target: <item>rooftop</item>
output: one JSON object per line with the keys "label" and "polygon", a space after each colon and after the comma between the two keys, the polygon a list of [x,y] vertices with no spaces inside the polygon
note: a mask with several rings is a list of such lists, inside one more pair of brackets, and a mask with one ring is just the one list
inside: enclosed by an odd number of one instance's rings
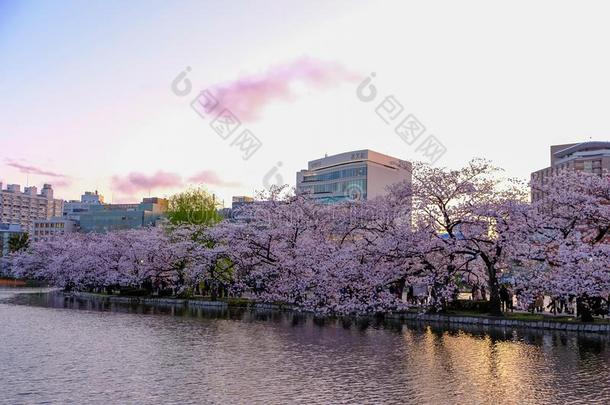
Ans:
{"label": "rooftop", "polygon": [[398,162],[400,159],[368,149],[361,150],[357,150],[336,154],[313,160],[308,162],[308,170],[317,170],[345,164],[347,163],[369,161],[375,162],[380,164],[388,166]]}
{"label": "rooftop", "polygon": [[579,143],[568,147],[555,152],[553,154],[555,158],[562,158],[576,152],[597,150],[600,149],[610,149],[610,142],[604,141],[588,141],[586,142]]}

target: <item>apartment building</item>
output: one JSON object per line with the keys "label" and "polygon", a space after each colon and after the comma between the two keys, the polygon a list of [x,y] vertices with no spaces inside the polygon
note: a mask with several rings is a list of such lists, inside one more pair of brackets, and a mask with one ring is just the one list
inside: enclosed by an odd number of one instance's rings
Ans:
{"label": "apartment building", "polygon": [[26,232],[32,232],[35,220],[45,220],[53,217],[62,215],[63,207],[63,200],[54,198],[53,187],[49,184],[45,184],[39,194],[37,187],[26,187],[22,192],[19,184],[8,184],[5,190],[0,182],[0,223],[13,224],[20,225],[22,230]]}

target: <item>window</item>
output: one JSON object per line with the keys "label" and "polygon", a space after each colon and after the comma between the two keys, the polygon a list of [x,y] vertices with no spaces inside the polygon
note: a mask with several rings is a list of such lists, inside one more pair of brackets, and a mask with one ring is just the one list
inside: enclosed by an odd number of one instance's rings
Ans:
{"label": "window", "polygon": [[584,165],[584,170],[587,172],[591,172],[593,167],[593,162],[591,161],[585,161],[583,167]]}
{"label": "window", "polygon": [[304,176],[303,182],[326,181],[331,180],[336,180],[342,178],[358,177],[367,175],[367,166],[359,167],[352,168],[333,171],[325,173]]}

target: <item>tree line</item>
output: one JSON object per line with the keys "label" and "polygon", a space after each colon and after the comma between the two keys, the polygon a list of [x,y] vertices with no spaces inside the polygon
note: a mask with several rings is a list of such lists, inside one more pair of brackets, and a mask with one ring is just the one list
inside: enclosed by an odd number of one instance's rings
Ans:
{"label": "tree line", "polygon": [[[413,303],[402,298],[415,286],[426,291],[425,308],[435,311],[450,307],[460,292],[482,287],[489,293],[488,312],[501,315],[501,284],[509,282],[522,308],[530,307],[541,294],[560,300],[577,302],[582,319],[590,320],[593,306],[602,302],[607,306],[610,289],[610,178],[579,172],[561,172],[542,183],[526,184],[503,176],[502,171],[484,160],[474,159],[458,171],[416,163],[411,170],[412,181],[392,185],[385,196],[370,200],[324,204],[279,186],[260,195],[257,202],[240,207],[238,216],[222,219],[216,213],[215,200],[204,192],[190,192],[171,199],[168,226],[97,234],[71,234],[45,242],[37,242],[9,256],[7,263],[15,276],[42,279],[65,289],[114,291],[127,288],[141,289],[151,293],[167,291],[177,295],[242,296],[266,302],[279,302],[323,314],[364,314],[407,309]],[[529,202],[530,189],[541,197]]]}

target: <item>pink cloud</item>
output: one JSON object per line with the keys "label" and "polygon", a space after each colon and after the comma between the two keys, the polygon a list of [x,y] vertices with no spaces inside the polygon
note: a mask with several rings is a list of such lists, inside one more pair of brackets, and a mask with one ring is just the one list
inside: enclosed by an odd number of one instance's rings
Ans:
{"label": "pink cloud", "polygon": [[188,178],[188,181],[192,183],[199,183],[209,185],[213,185],[223,187],[239,187],[240,183],[238,182],[226,181],[220,178],[216,173],[212,171],[206,170],[207,171],[202,171]]}
{"label": "pink cloud", "polygon": [[264,73],[256,75],[245,76],[235,81],[210,88],[211,93],[217,98],[218,104],[232,111],[240,121],[254,121],[260,118],[261,113],[267,104],[277,101],[292,101],[297,97],[292,86],[297,83],[307,87],[311,87],[319,90],[336,86],[344,82],[359,80],[359,76],[351,73],[341,65],[335,62],[326,62],[309,58],[302,58],[293,62],[273,67]]}
{"label": "pink cloud", "polygon": [[129,173],[126,177],[114,176],[112,178],[112,182],[113,188],[123,193],[131,195],[143,191],[147,191],[160,188],[173,188],[182,186],[182,182],[181,178],[178,174],[160,171],[150,176],[136,172]]}
{"label": "pink cloud", "polygon": [[[135,172],[130,173],[125,176],[113,176],[111,180],[113,189],[128,196],[132,196],[140,192],[147,192],[151,190],[162,189],[171,189],[185,186],[180,175],[169,172],[159,171],[151,175]],[[198,173],[188,178],[188,181],[192,183],[200,183],[212,186],[227,187],[236,187],[240,186],[240,182],[225,181],[213,171],[207,170]]]}
{"label": "pink cloud", "polygon": [[64,174],[58,173],[40,168],[41,167],[34,166],[27,163],[22,163],[9,159],[5,159],[6,166],[16,169],[19,172],[25,174],[39,176],[43,176],[47,178],[43,180],[45,183],[49,183],[56,187],[61,187],[59,188],[68,187],[71,185],[71,181],[70,177]]}
{"label": "pink cloud", "polygon": [[66,178],[66,175],[57,173],[50,171],[45,170],[38,167],[9,160],[6,160],[6,165],[15,169],[22,173],[29,174],[38,175],[56,178]]}
{"label": "pink cloud", "polygon": [[50,182],[54,188],[63,188],[70,187],[72,183],[68,180],[52,180],[54,181]]}

